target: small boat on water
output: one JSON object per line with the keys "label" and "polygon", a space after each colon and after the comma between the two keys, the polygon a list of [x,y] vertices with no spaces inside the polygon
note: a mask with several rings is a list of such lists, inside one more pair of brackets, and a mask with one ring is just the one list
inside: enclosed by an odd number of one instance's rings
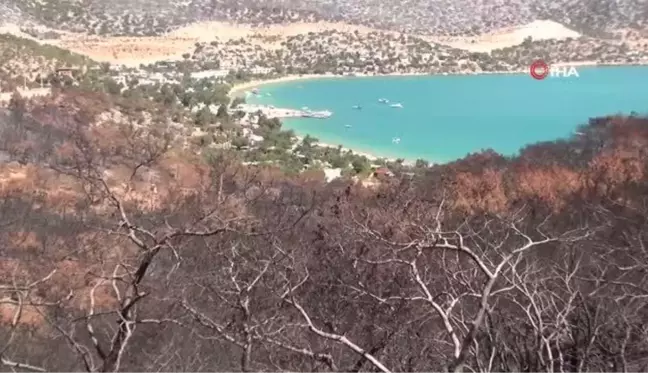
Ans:
{"label": "small boat on water", "polygon": [[344,126],[347,128],[351,128],[352,126],[348,124]]}
{"label": "small boat on water", "polygon": [[396,137],[392,139],[392,143],[397,144],[399,144],[401,140],[400,138]]}
{"label": "small boat on water", "polygon": [[304,111],[309,111],[310,110],[309,107],[305,106],[300,109]]}
{"label": "small boat on water", "polygon": [[400,103],[397,103],[390,105],[392,108],[403,108],[403,105]]}
{"label": "small boat on water", "polygon": [[362,106],[356,105],[352,107],[352,108],[356,110],[360,110],[363,108],[361,107]]}
{"label": "small boat on water", "polygon": [[389,103],[389,100],[384,98],[381,98],[377,101],[380,103]]}
{"label": "small boat on water", "polygon": [[257,88],[253,88],[251,91],[252,93],[256,95],[259,94],[259,89]]}

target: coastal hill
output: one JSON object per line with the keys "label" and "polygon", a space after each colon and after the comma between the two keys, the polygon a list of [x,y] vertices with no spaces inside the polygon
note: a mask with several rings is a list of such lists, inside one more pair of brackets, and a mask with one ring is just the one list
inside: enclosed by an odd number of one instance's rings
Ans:
{"label": "coastal hill", "polygon": [[343,1],[317,0],[306,1],[252,0],[225,0],[216,2],[209,0],[140,0],[118,1],[92,0],[0,0],[0,15],[3,22],[25,22],[78,32],[103,35],[126,36],[144,36],[159,35],[194,22],[207,21],[232,21],[237,23],[272,24],[278,23],[323,21],[342,22],[407,33],[442,36],[475,36],[503,28],[519,26],[538,20],[551,20],[591,36],[600,36],[621,28],[645,29],[648,25],[648,9],[642,0],[565,0],[555,1],[517,0],[513,1],[491,0],[477,2],[466,0],[414,0],[394,6],[381,0],[347,0]]}
{"label": "coastal hill", "polygon": [[[255,45],[271,51],[291,37],[312,33],[323,34],[330,31],[361,34],[382,33],[394,36],[402,34],[422,39],[426,42],[479,53],[485,53],[519,45],[526,41],[539,42],[548,40],[565,41],[587,37],[587,44],[596,39],[602,50],[609,44],[643,53],[648,37],[642,17],[647,8],[634,0],[598,2],[588,2],[587,6],[571,2],[547,4],[520,0],[513,3],[491,0],[476,5],[471,2],[453,1],[451,5],[439,0],[425,0],[388,10],[373,0],[340,2],[332,5],[323,0],[307,2],[251,2],[227,0],[216,4],[205,0],[178,1],[172,0],[155,0],[109,3],[97,0],[71,1],[30,1],[0,0],[1,31],[82,54],[98,61],[132,66],[154,63],[159,60],[182,60],[184,55],[192,53],[196,43],[224,42],[256,36]],[[560,12],[568,7],[569,13]]]}

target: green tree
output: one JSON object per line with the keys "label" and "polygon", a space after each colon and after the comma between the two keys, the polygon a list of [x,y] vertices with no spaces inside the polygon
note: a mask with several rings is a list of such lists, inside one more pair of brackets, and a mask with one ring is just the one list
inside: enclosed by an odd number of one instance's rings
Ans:
{"label": "green tree", "polygon": [[239,106],[240,104],[244,104],[246,102],[245,99],[245,98],[237,96],[236,98],[235,96],[231,103],[231,108],[235,108]]}
{"label": "green tree", "polygon": [[217,118],[227,120],[229,119],[229,114],[226,105],[220,105],[218,108],[216,115]]}
{"label": "green tree", "polygon": [[318,139],[309,135],[307,135],[303,138],[302,142],[303,146],[307,148],[311,148],[313,145],[319,141]]}
{"label": "green tree", "polygon": [[111,78],[108,78],[104,80],[104,86],[106,90],[109,94],[116,95],[120,94],[121,92],[122,85]]}
{"label": "green tree", "polygon": [[176,103],[177,97],[172,88],[167,84],[161,87],[159,101],[163,103],[166,107],[172,106]]}
{"label": "green tree", "polygon": [[184,107],[191,108],[197,104],[196,96],[192,92],[184,91],[180,96],[180,101]]}
{"label": "green tree", "polygon": [[366,158],[364,157],[357,157],[351,163],[352,167],[356,174],[359,174],[367,172],[370,168],[370,164]]}
{"label": "green tree", "polygon": [[14,124],[20,122],[23,118],[26,111],[26,101],[18,92],[14,92],[10,100],[8,108],[9,108],[11,115],[12,120],[13,118]]}
{"label": "green tree", "polygon": [[105,74],[109,73],[110,72],[111,64],[108,62],[104,62],[100,64],[101,72]]}
{"label": "green tree", "polygon": [[235,148],[239,150],[245,147],[249,146],[249,140],[246,138],[242,136],[237,136],[231,140],[231,145],[235,147]]}
{"label": "green tree", "polygon": [[196,113],[195,120],[195,124],[201,127],[205,127],[206,126],[214,121],[214,115],[209,108],[205,106]]}
{"label": "green tree", "polygon": [[533,40],[531,36],[527,36],[523,41],[522,46],[524,47],[528,47],[532,45]]}
{"label": "green tree", "polygon": [[429,167],[429,162],[423,159],[417,159],[415,163],[415,167],[418,168],[425,168]]}
{"label": "green tree", "polygon": [[237,111],[233,113],[231,117],[236,120],[241,119],[245,116],[245,112],[241,111]]}
{"label": "green tree", "polygon": [[335,155],[328,157],[328,161],[331,165],[332,168],[340,168],[344,169],[344,168],[348,167],[349,163],[343,156],[338,155]]}
{"label": "green tree", "polygon": [[279,130],[281,127],[281,121],[277,118],[273,118],[269,119],[269,118],[262,114],[260,114],[258,122],[259,127],[271,130]]}

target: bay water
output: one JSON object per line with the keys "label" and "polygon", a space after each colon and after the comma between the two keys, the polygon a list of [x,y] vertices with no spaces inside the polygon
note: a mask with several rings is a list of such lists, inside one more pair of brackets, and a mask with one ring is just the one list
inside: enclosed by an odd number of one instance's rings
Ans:
{"label": "bay water", "polygon": [[[327,144],[338,145],[378,156],[410,160],[423,159],[433,162],[445,162],[457,159],[474,152],[489,148],[506,155],[514,155],[526,144],[563,138],[573,135],[578,126],[587,123],[589,118],[615,114],[648,113],[648,66],[626,66],[622,67],[578,67],[578,77],[549,77],[540,81],[525,74],[450,75],[370,77],[300,80],[259,86],[260,95],[248,98],[248,102],[292,109],[329,110],[334,114],[326,119],[297,118],[283,120],[284,128],[291,129],[301,136],[308,134]],[[391,107],[394,103],[400,103],[403,108]],[[380,99],[387,99],[390,103],[381,103]]]}

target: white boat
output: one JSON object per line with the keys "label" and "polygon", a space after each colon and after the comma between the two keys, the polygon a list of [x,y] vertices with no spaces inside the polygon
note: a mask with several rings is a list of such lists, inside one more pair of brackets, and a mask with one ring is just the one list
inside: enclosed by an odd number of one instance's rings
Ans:
{"label": "white boat", "polygon": [[378,101],[378,102],[383,103],[389,103],[389,100],[384,98],[380,98]]}
{"label": "white boat", "polygon": [[392,139],[392,143],[399,144],[401,140],[401,139],[397,137]]}
{"label": "white boat", "polygon": [[347,128],[351,128],[352,126],[348,124],[344,126]]}
{"label": "white boat", "polygon": [[352,107],[353,109],[358,110],[362,109],[362,107],[358,105],[356,105]]}
{"label": "white boat", "polygon": [[399,103],[394,103],[396,104],[389,105],[393,108],[403,108],[403,105]]}
{"label": "white boat", "polygon": [[305,106],[301,108],[303,111],[309,111],[310,110],[309,107]]}

